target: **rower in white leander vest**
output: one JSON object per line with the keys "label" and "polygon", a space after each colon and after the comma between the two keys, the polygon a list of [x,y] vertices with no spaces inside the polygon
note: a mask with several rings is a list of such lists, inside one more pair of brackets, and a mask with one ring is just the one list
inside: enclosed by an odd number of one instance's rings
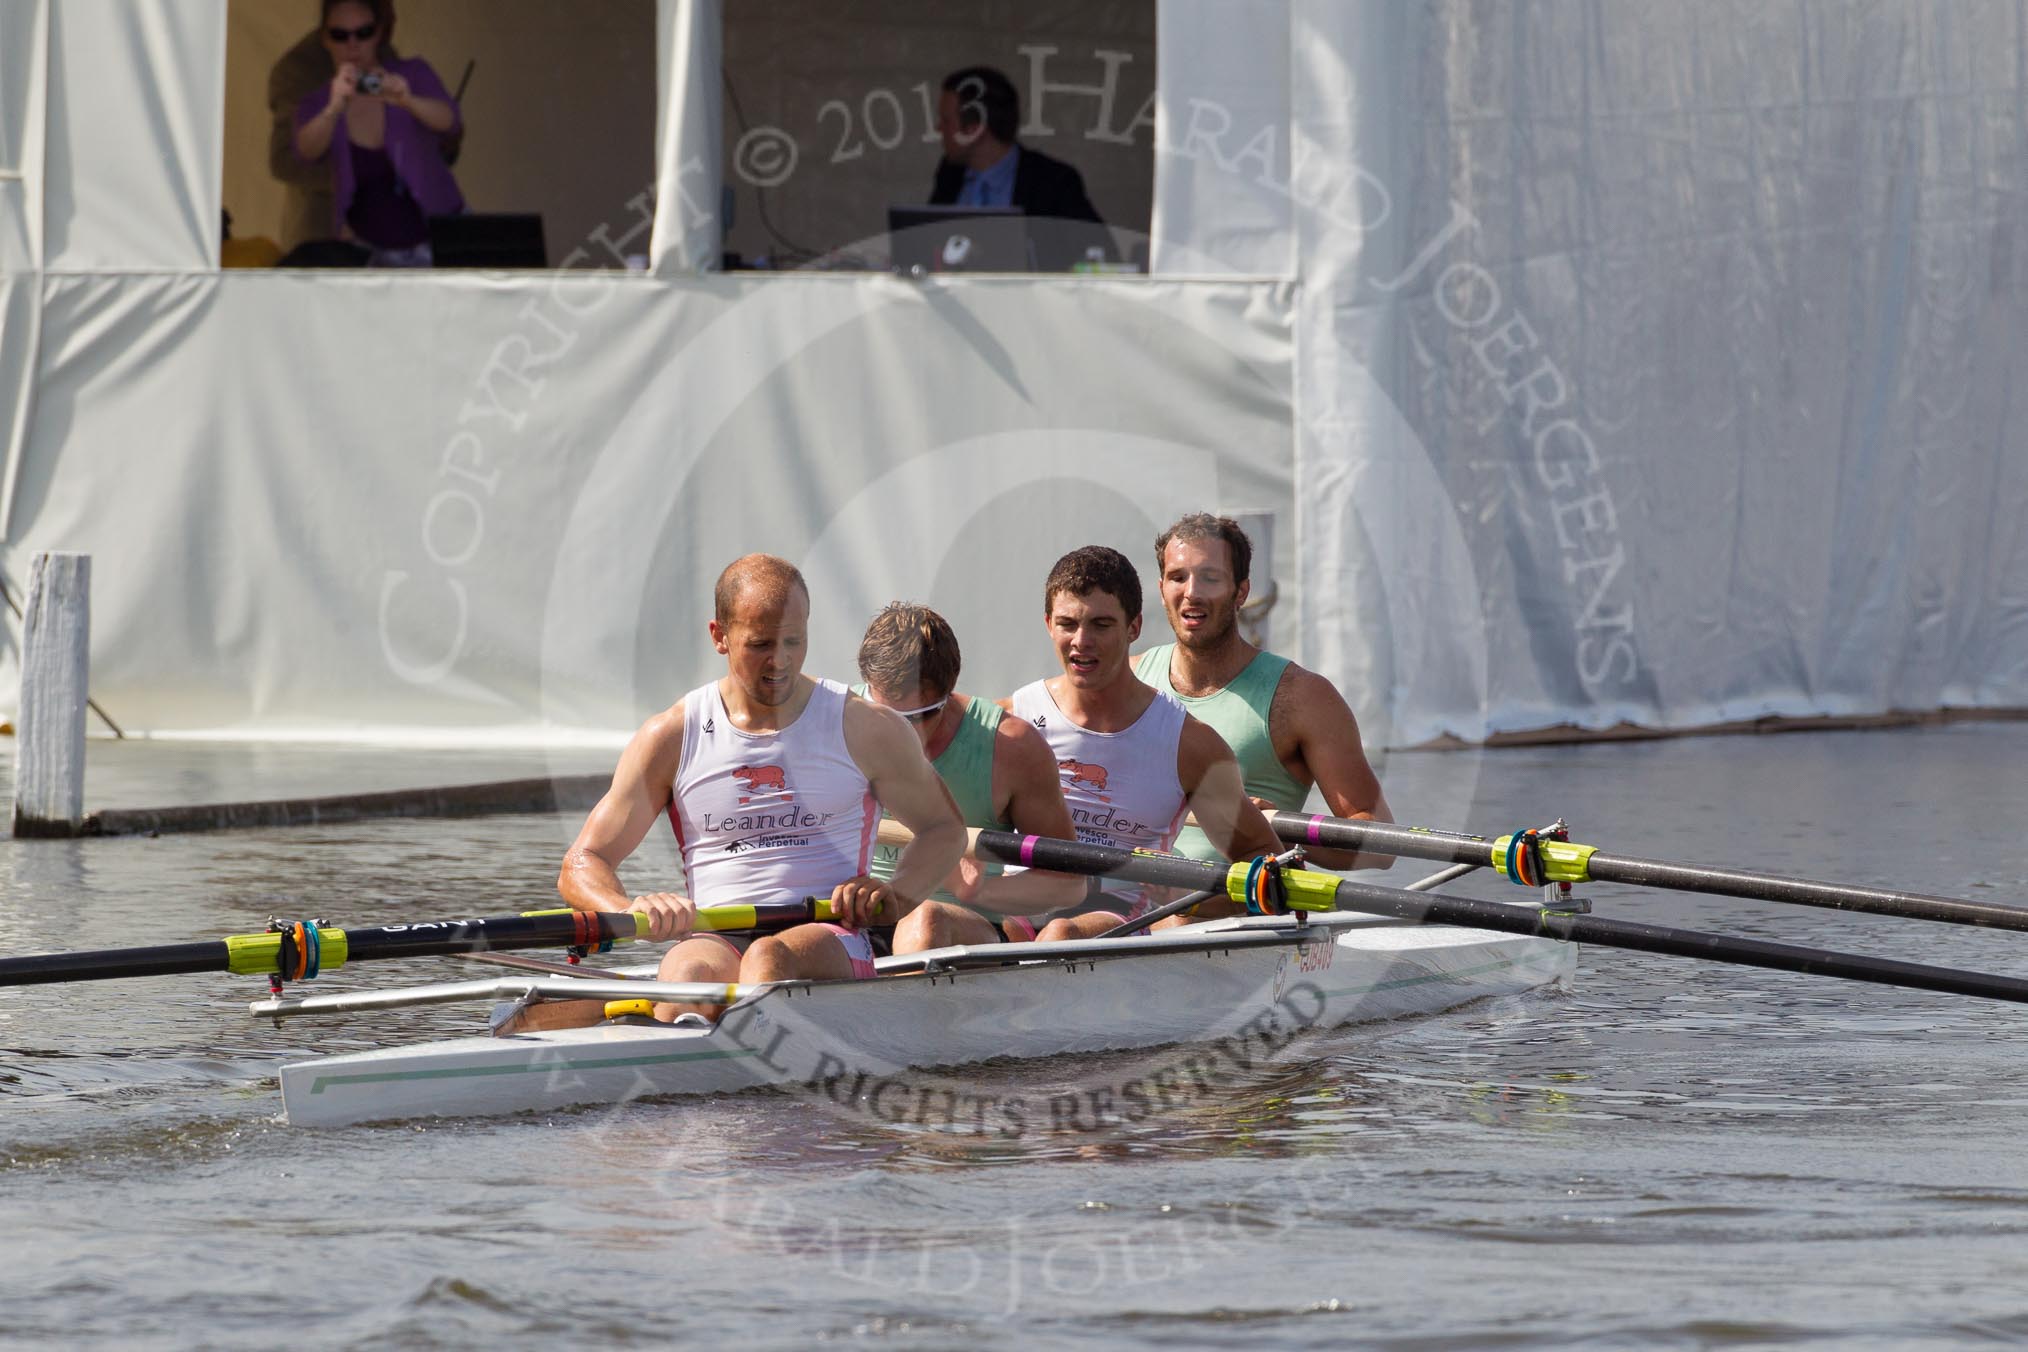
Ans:
{"label": "rower in white leander vest", "polygon": [[[660,963],[659,979],[719,983],[872,977],[874,956],[865,927],[898,920],[952,870],[965,846],[964,827],[905,719],[801,671],[807,644],[809,592],[798,570],[780,558],[752,554],[732,563],[718,580],[709,632],[728,673],[645,722],[624,751],[610,787],[565,856],[558,889],[576,910],[646,913],[651,939],[680,939]],[[796,901],[808,895],[829,896],[839,923],[808,924],[747,942],[693,929],[696,906]],[[616,870],[665,814],[681,847],[687,889],[629,896]],[[882,807],[915,833],[889,880],[868,876],[868,860]],[[715,1018],[717,1007],[656,1006],[663,1020],[692,1012]]]}
{"label": "rower in white leander vest", "polygon": [[[1167,851],[1191,811],[1228,858],[1248,858],[1280,848],[1260,811],[1245,795],[1236,759],[1216,733],[1134,675],[1127,652],[1141,631],[1142,596],[1138,575],[1123,554],[1102,546],[1086,546],[1059,559],[1045,583],[1045,619],[1063,672],[1018,690],[1004,707],[1039,731],[1051,747],[1077,836],[1086,842]],[[1167,894],[1138,883],[1107,884],[1104,894],[1049,920],[1035,936],[1047,940],[1094,937],[1149,910]],[[1216,900],[1199,907],[1195,919],[1230,913],[1232,903]],[[1011,916],[1002,926],[1014,938],[1017,921]]]}
{"label": "rower in white leander vest", "polygon": [[[1250,592],[1251,541],[1233,519],[1198,513],[1184,516],[1158,537],[1155,545],[1163,606],[1177,641],[1141,653],[1135,673],[1217,731],[1237,755],[1249,797],[1266,810],[1302,811],[1314,785],[1331,815],[1358,820],[1393,821],[1380,784],[1364,754],[1356,719],[1340,693],[1326,678],[1247,642],[1239,632],[1238,615]],[[1310,863],[1329,868],[1388,868],[1393,856],[1305,846]],[[1186,827],[1176,840],[1176,852],[1199,858],[1218,858],[1218,853],[1200,831]]]}
{"label": "rower in white leander vest", "polygon": [[[956,635],[943,616],[925,606],[896,601],[870,622],[857,655],[866,698],[894,710],[911,724],[967,827],[1065,839],[1075,839],[1050,748],[1038,731],[989,700],[956,691],[962,659]],[[1078,903],[1087,893],[1086,878],[1035,869],[1006,871],[997,862],[978,862],[967,857],[932,896],[913,909],[895,929],[891,947],[897,955],[950,946],[998,943],[1005,937],[997,921],[1046,913]],[[870,873],[887,878],[899,863],[899,847],[876,843]]]}

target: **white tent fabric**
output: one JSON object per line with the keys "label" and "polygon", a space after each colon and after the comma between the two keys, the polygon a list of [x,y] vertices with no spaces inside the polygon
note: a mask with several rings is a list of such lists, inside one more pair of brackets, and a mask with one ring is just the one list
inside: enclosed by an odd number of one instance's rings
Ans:
{"label": "white tent fabric", "polygon": [[1163,0],[1158,21],[1157,170],[1152,251],[1152,270],[1167,276],[1212,275],[1295,276],[1298,270],[1289,167],[1291,129],[1291,0]]}
{"label": "white tent fabric", "polygon": [[39,275],[43,254],[43,214],[49,0],[27,0],[0,9],[0,439],[0,476],[0,536],[5,533],[14,474],[14,455],[23,439],[31,412],[40,332]]}
{"label": "white tent fabric", "polygon": [[663,0],[658,13],[659,48],[666,56],[660,67],[658,104],[661,120],[657,144],[657,194],[660,205],[651,241],[651,268],[663,277],[715,270],[724,229],[721,214],[721,0]]}
{"label": "white tent fabric", "polygon": [[45,219],[48,234],[45,261],[51,271],[190,271],[216,267],[220,230],[225,11],[222,0],[57,0],[51,5]]}
{"label": "white tent fabric", "polygon": [[[1300,274],[1297,463],[1307,656],[1346,684],[1391,742],[1561,724],[1691,726],[1746,718],[2028,704],[2028,462],[2009,405],[2028,363],[2016,218],[2028,176],[2019,8],[1925,4],[1481,5],[1291,0],[1293,217]],[[1228,166],[1247,124],[1235,116],[1235,137],[1187,157],[1172,130],[1156,227],[1166,255],[1252,264],[1276,237],[1253,192],[1257,166]],[[1208,77],[1207,89],[1272,90],[1282,68],[1266,38],[1226,6],[1170,0],[1163,17],[1206,62],[1251,61]],[[1164,72],[1164,106],[1175,129],[1198,94]]]}
{"label": "white tent fabric", "polygon": [[19,274],[35,271],[41,260],[42,211],[40,206],[43,162],[48,0],[27,0],[0,10],[0,274]]}
{"label": "white tent fabric", "polygon": [[[936,285],[807,277],[750,281],[568,275],[524,285],[470,277],[242,275],[65,278],[50,291],[42,387],[19,494],[28,540],[94,552],[94,687],[109,711],[137,728],[283,736],[435,734],[542,741],[624,731],[706,675],[714,659],[704,633],[715,572],[738,553],[764,548],[803,562],[817,600],[812,666],[848,676],[865,618],[898,595],[938,604],[959,628],[975,688],[1001,693],[1048,665],[1038,588],[1054,557],[1079,542],[1115,540],[1142,557],[1168,517],[1202,502],[1274,503],[1289,497],[1287,311],[1248,286],[1095,282],[1038,289],[1024,282]],[[361,344],[366,331],[414,334],[412,344]]]}
{"label": "white tent fabric", "polygon": [[1162,519],[1191,506],[1278,509],[1278,645],[1341,682],[1372,737],[1396,744],[1557,724],[1692,726],[1743,717],[2028,704],[2028,467],[2009,407],[2028,360],[2015,218],[2028,174],[2019,8],[1934,3],[1482,6],[1459,0],[1162,0],[1154,280],[1014,278],[916,286],[876,275],[717,279],[718,0],[662,0],[658,215],[649,277],[216,273],[224,0],[21,0],[0,8],[0,431],[7,435],[6,567],[46,547],[95,551],[94,687],[140,730],[519,738],[613,735],[706,670],[698,635],[710,574],[735,552],[769,547],[805,561],[820,595],[819,666],[845,671],[858,622],[896,593],[948,607],[967,643],[969,685],[998,692],[1046,666],[1032,592],[1057,552],[1096,538],[1143,556]]}

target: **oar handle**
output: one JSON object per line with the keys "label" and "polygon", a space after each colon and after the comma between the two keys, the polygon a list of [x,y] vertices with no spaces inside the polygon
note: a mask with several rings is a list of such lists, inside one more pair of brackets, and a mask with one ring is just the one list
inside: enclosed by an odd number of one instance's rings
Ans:
{"label": "oar handle", "polygon": [[[778,930],[802,924],[836,922],[838,914],[830,898],[810,896],[798,901],[746,904],[724,904],[697,908],[690,933],[713,933]],[[645,941],[650,937],[651,918],[640,912],[620,913],[632,917],[635,932],[627,938]],[[534,915],[569,915],[569,910],[528,913]]]}
{"label": "oar handle", "polygon": [[[799,901],[753,904],[722,905],[698,908],[692,932],[718,932],[779,929],[807,923],[836,921],[836,913],[829,898],[806,897]],[[643,925],[640,932],[645,938],[647,927]]]}
{"label": "oar handle", "polygon": [[632,915],[565,911],[522,915],[408,923],[349,930],[302,921],[264,932],[229,936],[208,942],[0,958],[0,986],[226,971],[244,975],[276,975],[288,980],[302,979],[357,961],[573,945],[595,947],[607,942],[630,942],[640,934],[639,918]]}

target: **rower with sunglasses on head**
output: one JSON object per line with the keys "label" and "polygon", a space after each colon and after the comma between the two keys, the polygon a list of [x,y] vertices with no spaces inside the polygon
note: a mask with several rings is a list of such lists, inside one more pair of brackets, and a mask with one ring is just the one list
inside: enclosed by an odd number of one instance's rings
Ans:
{"label": "rower with sunglasses on head", "polygon": [[369,267],[430,267],[429,217],[462,213],[465,203],[445,159],[444,140],[462,129],[456,102],[426,60],[394,57],[382,45],[393,20],[389,0],[322,0],[321,41],[335,68],[329,85],[306,94],[296,106],[293,151],[303,165],[329,165],[333,198],[332,233],[370,249]]}
{"label": "rower with sunglasses on head", "polygon": [[[1020,719],[1006,718],[997,703],[955,690],[962,664],[958,641],[948,622],[928,607],[896,601],[871,621],[859,648],[860,693],[909,721],[968,827],[1066,839],[1076,837],[1059,785],[1057,768],[1044,739]],[[1087,894],[1086,879],[1039,870],[1004,872],[998,865],[963,859],[941,888],[902,919],[891,940],[897,955],[948,946],[994,943],[1004,938],[997,918],[1046,914],[1076,903]],[[901,858],[896,846],[878,845],[869,871],[876,877],[891,877]]]}

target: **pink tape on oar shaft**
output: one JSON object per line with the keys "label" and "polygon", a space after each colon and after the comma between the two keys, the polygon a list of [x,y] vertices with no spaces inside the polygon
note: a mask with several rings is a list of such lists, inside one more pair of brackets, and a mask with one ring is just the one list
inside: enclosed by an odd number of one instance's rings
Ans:
{"label": "pink tape on oar shaft", "polygon": [[1034,851],[1038,837],[1033,835],[1023,836],[1020,852],[1020,861],[1024,867],[1032,866]]}
{"label": "pink tape on oar shaft", "polygon": [[1314,815],[1309,819],[1308,838],[1308,843],[1315,845],[1320,844],[1321,826],[1327,819],[1321,815]]}

